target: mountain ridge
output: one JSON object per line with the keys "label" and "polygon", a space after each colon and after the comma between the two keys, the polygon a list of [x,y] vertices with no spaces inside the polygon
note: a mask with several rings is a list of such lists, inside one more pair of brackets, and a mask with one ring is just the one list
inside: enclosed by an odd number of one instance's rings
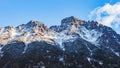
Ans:
{"label": "mountain ridge", "polygon": [[21,68],[27,68],[31,67],[36,68],[33,66],[36,66],[38,68],[43,68],[41,67],[48,68],[62,68],[60,67],[67,68],[114,68],[119,68],[120,66],[119,61],[120,63],[120,35],[118,34],[111,28],[98,23],[99,22],[93,21],[88,21],[80,20],[76,18],[73,16],[69,17],[64,18],[61,22],[61,25],[58,25],[52,26],[49,28],[45,25],[42,23],[38,21],[34,21],[32,20],[27,23],[28,24],[23,24],[16,27],[11,26],[5,27],[0,29],[0,68],[6,68],[13,67],[17,66]]}

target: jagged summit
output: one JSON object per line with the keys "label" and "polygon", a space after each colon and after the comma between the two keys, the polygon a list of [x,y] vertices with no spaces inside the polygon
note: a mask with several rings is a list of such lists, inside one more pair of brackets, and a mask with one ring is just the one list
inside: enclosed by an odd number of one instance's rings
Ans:
{"label": "jagged summit", "polygon": [[93,21],[86,21],[78,19],[73,16],[69,17],[64,18],[61,22],[61,25],[53,26],[50,27],[50,29],[41,22],[37,21],[32,21],[34,20],[29,21],[27,24],[23,24],[16,27],[12,26],[8,26],[0,29],[0,41],[1,39],[0,43],[5,45],[6,44],[11,42],[15,40],[17,40],[22,41],[26,43],[34,41],[38,41],[43,40],[46,38],[50,39],[57,38],[57,40],[61,40],[61,42],[59,44],[61,45],[63,41],[75,38],[76,36],[76,35],[84,39],[89,42],[96,43],[98,43],[99,36],[100,37],[105,34],[105,33],[111,35],[111,33],[106,33],[109,32],[110,31],[115,34],[115,32],[111,29],[109,28],[111,27],[108,27],[101,25],[97,22]]}
{"label": "jagged summit", "polygon": [[[93,44],[98,45],[100,44],[98,43],[105,43],[105,41],[102,41],[104,40],[108,40],[108,37],[110,42],[112,40],[110,39],[118,41],[117,40],[114,38],[118,37],[116,38],[120,40],[120,36],[111,28],[98,23],[99,22],[93,21],[88,21],[80,20],[76,18],[73,16],[70,17],[68,17],[64,18],[61,22],[61,25],[53,26],[50,27],[51,31],[52,29],[57,35],[59,39],[60,36],[61,42],[69,41],[68,40],[72,39],[72,40],[76,38],[76,37],[80,37],[85,40]],[[61,44],[63,43],[58,43]],[[120,42],[116,42],[118,43]],[[104,39],[103,38],[104,36]],[[102,40],[101,39],[102,37]]]}
{"label": "jagged summit", "polygon": [[35,41],[39,41],[44,39],[44,40],[48,38],[49,39],[53,37],[55,37],[54,33],[46,26],[42,23],[38,21],[31,21],[26,24],[23,24],[16,27],[10,26],[6,26],[8,27],[1,28],[0,33],[0,44],[1,44],[5,45],[14,41],[21,41],[27,43],[29,43]]}
{"label": "jagged summit", "polygon": [[73,16],[69,17],[67,17],[62,20],[61,22],[61,26],[68,26],[72,24],[83,24],[83,20],[80,20],[76,18]]}
{"label": "jagged summit", "polygon": [[95,21],[86,21],[78,19],[73,16],[69,17],[64,18],[61,22],[61,25],[58,25],[52,26],[49,28],[42,23],[38,21],[30,21],[26,24],[23,24],[16,27],[10,26],[0,28],[0,68],[16,68],[16,66],[20,68],[42,68],[42,66],[45,68],[92,68],[119,68],[120,66],[120,35],[115,32],[112,28],[105,26],[102,25]]}
{"label": "jagged summit", "polygon": [[44,25],[44,23],[38,21],[30,20],[28,23],[24,24],[22,24],[16,27],[17,28],[24,27],[22,28],[26,27],[24,28],[29,28],[42,27],[46,27],[46,28],[48,27]]}
{"label": "jagged summit", "polygon": [[25,25],[27,26],[31,26],[29,27],[34,26],[43,26],[45,25],[41,22],[32,20],[30,21]]}

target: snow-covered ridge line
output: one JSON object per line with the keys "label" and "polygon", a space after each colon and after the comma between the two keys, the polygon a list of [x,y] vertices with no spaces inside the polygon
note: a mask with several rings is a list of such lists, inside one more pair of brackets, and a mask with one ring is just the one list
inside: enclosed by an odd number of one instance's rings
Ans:
{"label": "snow-covered ridge line", "polygon": [[58,36],[59,44],[62,45],[63,40],[64,42],[69,39],[69,40],[72,39],[74,40],[76,37],[80,37],[85,40],[93,44],[98,44],[99,41],[98,40],[99,37],[102,36],[102,32],[95,29],[88,29],[90,28],[97,27],[101,26],[96,22],[93,21],[89,22],[91,21],[86,22],[82,20],[80,20],[72,16],[70,17],[66,17],[68,18],[63,19],[60,26],[54,26],[50,27],[51,31],[52,29],[54,33]]}
{"label": "snow-covered ridge line", "polygon": [[47,27],[43,24],[37,21],[30,21],[29,23],[21,25],[16,27],[10,26],[2,28],[0,28],[0,44],[5,45],[14,41],[14,42],[17,41],[21,41],[27,43],[31,43],[29,42],[44,40],[50,42],[50,39],[53,39],[55,36],[55,34]]}
{"label": "snow-covered ridge line", "polygon": [[[5,66],[9,66],[5,68],[7,68],[10,66],[14,66],[14,62],[15,64],[20,62],[20,67],[25,64],[25,67],[33,66],[35,63],[35,66],[41,67],[41,65],[47,67],[52,66],[57,68],[66,66],[71,67],[83,67],[88,68],[86,67],[95,68],[99,68],[99,67],[103,68],[107,66],[109,66],[106,68],[115,67],[119,67],[120,55],[120,37],[112,28],[101,25],[97,22],[93,21],[86,21],[80,20],[72,16],[73,17],[68,17],[64,19],[61,21],[61,25],[53,26],[52,26],[49,28],[42,23],[37,21],[30,21],[29,23],[21,25],[17,27],[10,26],[6,27],[0,29],[0,63],[3,63],[3,67]],[[58,65],[54,65],[57,61]],[[74,61],[71,60],[75,59],[74,60]],[[53,61],[55,62],[50,62]],[[82,63],[85,62],[84,64]]]}
{"label": "snow-covered ridge line", "polygon": [[50,40],[52,39],[53,40],[63,48],[62,43],[68,41],[75,41],[73,40],[79,37],[93,44],[97,44],[99,43],[99,39],[103,34],[104,36],[104,32],[108,32],[112,31],[111,29],[106,27],[106,26],[101,25],[97,22],[92,21],[88,21],[80,20],[76,18],[73,16],[65,18],[61,21],[61,25],[56,26],[52,26],[49,28],[42,23],[38,21],[31,21],[26,24],[23,24],[16,27],[10,26],[2,28],[0,28],[0,44],[5,45],[9,43],[16,42],[14,41],[18,41],[22,42],[21,41],[27,44],[35,41],[40,41],[42,40],[52,43],[54,42]]}

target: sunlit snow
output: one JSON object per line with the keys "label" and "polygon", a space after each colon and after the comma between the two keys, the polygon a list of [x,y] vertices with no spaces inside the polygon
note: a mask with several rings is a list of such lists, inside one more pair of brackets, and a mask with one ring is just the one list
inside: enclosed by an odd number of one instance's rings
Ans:
{"label": "sunlit snow", "polygon": [[65,50],[64,46],[61,44],[64,42],[70,40],[68,41],[73,41],[75,37],[71,36],[73,35],[68,35],[64,34],[66,33],[66,30],[63,31],[59,33],[56,33],[57,37],[54,39],[56,43],[57,42],[60,46],[60,49],[61,47],[64,51]]}

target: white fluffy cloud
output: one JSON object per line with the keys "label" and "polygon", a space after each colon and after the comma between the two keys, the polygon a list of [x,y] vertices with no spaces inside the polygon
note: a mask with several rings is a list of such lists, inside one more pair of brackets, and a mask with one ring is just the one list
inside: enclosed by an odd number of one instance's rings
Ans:
{"label": "white fluffy cloud", "polygon": [[91,20],[92,19],[99,21],[98,22],[104,25],[111,27],[115,30],[116,30],[116,32],[120,34],[120,2],[116,3],[112,5],[108,3],[101,7],[98,7],[93,10],[90,14],[89,16]]}

